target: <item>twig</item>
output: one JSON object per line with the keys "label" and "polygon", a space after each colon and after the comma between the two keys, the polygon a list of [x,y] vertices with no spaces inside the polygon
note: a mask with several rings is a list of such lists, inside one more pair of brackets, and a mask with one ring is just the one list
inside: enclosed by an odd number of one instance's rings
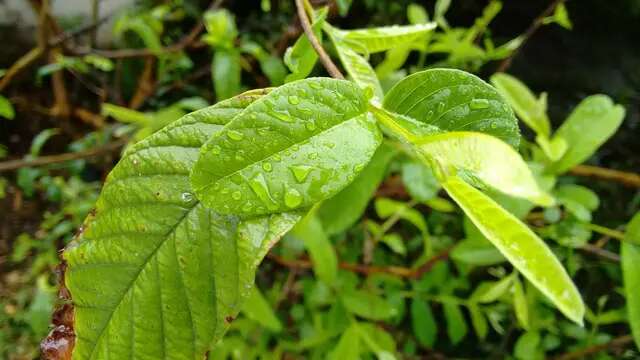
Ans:
{"label": "twig", "polygon": [[601,248],[596,245],[590,244],[586,244],[582,246],[581,245],[580,250],[585,251],[611,261],[616,262],[620,262],[620,257],[619,255],[609,251]]}
{"label": "twig", "polygon": [[588,165],[577,165],[568,172],[573,175],[585,177],[590,177],[602,180],[614,181],[626,186],[640,188],[640,175],[635,173],[621,171]]}
{"label": "twig", "polygon": [[[341,269],[365,275],[369,275],[383,273],[399,277],[418,279],[424,274],[430,271],[436,263],[448,259],[452,247],[429,259],[425,264],[417,268],[412,268],[393,266],[381,266],[357,264],[341,262],[337,265]],[[313,263],[307,259],[300,259],[288,260],[272,253],[268,253],[267,257],[277,263],[288,268],[301,269],[312,269]]]}
{"label": "twig", "polygon": [[303,0],[296,0],[297,13],[301,23],[304,32],[312,46],[318,55],[323,65],[327,71],[333,78],[344,79],[344,76],[333,62],[320,43],[313,31],[308,17],[304,7]]}
{"label": "twig", "polygon": [[117,151],[127,143],[129,139],[123,138],[107,144],[103,146],[83,151],[44,156],[32,159],[19,159],[2,162],[0,162],[0,172],[13,170],[26,167],[31,167],[40,166],[64,162],[74,160],[88,158],[110,153]]}
{"label": "twig", "polygon": [[139,109],[145,101],[154,91],[156,87],[154,83],[154,72],[155,58],[146,58],[143,71],[138,80],[138,85],[136,90],[129,103],[129,108],[134,109]]}
{"label": "twig", "polygon": [[32,49],[26,54],[21,57],[12,65],[10,67],[2,78],[0,78],[0,91],[3,91],[9,84],[16,75],[29,66],[41,57],[44,52],[44,49],[40,47],[37,47]]}
{"label": "twig", "polygon": [[496,71],[499,72],[504,72],[510,67],[514,57],[516,56],[525,44],[531,37],[540,27],[543,23],[544,19],[552,14],[556,7],[565,2],[567,0],[553,0],[550,4],[539,16],[535,18],[523,35],[522,41],[520,45],[506,58],[501,62]]}
{"label": "twig", "polygon": [[579,350],[561,355],[555,358],[555,360],[563,360],[580,359],[584,358],[589,355],[593,354],[613,348],[625,346],[633,341],[632,335],[625,335],[614,339],[607,343],[592,346]]}
{"label": "twig", "polygon": [[86,33],[93,31],[103,24],[113,16],[117,12],[112,12],[93,22],[89,23],[74,30],[62,33],[55,37],[51,39],[48,43],[50,47],[54,47]]}

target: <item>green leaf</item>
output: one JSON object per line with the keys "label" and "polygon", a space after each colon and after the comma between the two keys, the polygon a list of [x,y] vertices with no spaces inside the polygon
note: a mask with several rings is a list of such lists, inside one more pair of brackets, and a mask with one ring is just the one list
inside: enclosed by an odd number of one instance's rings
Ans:
{"label": "green leaf", "polygon": [[416,3],[412,3],[407,6],[407,17],[408,21],[412,24],[423,24],[429,22],[429,17],[428,13],[424,7]]}
{"label": "green leaf", "polygon": [[550,170],[557,174],[564,172],[588,159],[606,140],[614,134],[620,125],[625,115],[625,109],[620,105],[616,105],[607,95],[592,95],[583,100],[574,110],[563,124],[557,131],[554,137],[562,138],[567,142],[568,146],[567,150],[560,160],[551,165]]}
{"label": "green leaf", "polygon": [[428,348],[432,348],[435,343],[437,335],[437,326],[431,309],[428,303],[422,300],[416,299],[411,300],[411,321],[413,334],[421,345]]}
{"label": "green leaf", "polygon": [[502,254],[488,241],[466,239],[458,243],[452,251],[451,254],[451,258],[462,263],[479,266],[489,266],[502,263],[506,260]]}
{"label": "green leaf", "polygon": [[391,334],[384,330],[385,329],[372,323],[357,323],[358,328],[361,340],[366,344],[369,349],[375,353],[378,360],[395,360],[396,358],[393,354],[396,350],[396,343]]}
{"label": "green leaf", "polygon": [[1,95],[0,96],[0,117],[3,117],[10,120],[14,118],[15,117],[15,113],[14,109],[12,105],[8,99]]}
{"label": "green leaf", "polygon": [[398,26],[389,26],[372,28],[349,30],[338,30],[340,35],[347,43],[353,41],[363,46],[366,51],[365,55],[371,53],[379,52],[389,50],[406,44],[410,44],[419,39],[436,28],[436,24],[433,22],[412,25]]}
{"label": "green leaf", "polygon": [[450,28],[444,16],[448,10],[451,4],[451,0],[436,0],[434,8],[434,19],[439,25],[445,29]]}
{"label": "green leaf", "polygon": [[336,234],[345,231],[353,225],[362,215],[366,209],[366,207],[384,176],[388,165],[391,160],[396,153],[394,149],[384,143],[377,150],[369,163],[353,182],[333,197],[323,202],[318,211],[318,215],[322,221],[326,233],[330,235]]}
{"label": "green leaf", "polygon": [[442,185],[453,199],[459,204],[466,214],[477,227],[528,280],[550,299],[553,304],[566,316],[581,325],[585,309],[580,294],[559,261],[542,240],[535,235],[530,229],[488,197],[459,178],[454,176],[447,179]]}
{"label": "green leaf", "polygon": [[248,94],[190,114],[131,147],[109,175],[92,215],[88,217],[76,240],[68,246],[63,255],[67,263],[65,281],[74,301],[76,341],[73,358],[105,357],[143,359],[203,358],[210,345],[219,340],[252,288],[255,269],[270,247],[299,220],[299,215],[287,213],[241,221],[235,216],[224,216],[204,207],[194,196],[189,183],[189,173],[198,156],[200,146],[247,105],[256,99],[257,95]]}
{"label": "green leaf", "polygon": [[542,23],[546,25],[548,24],[555,23],[568,30],[572,29],[573,25],[569,16],[569,14],[564,3],[560,3],[555,7],[553,15],[542,19]]}
{"label": "green leaf", "polygon": [[430,168],[423,164],[417,161],[408,161],[404,163],[403,162],[401,170],[403,184],[413,199],[423,202],[435,198],[440,189],[440,185]]}
{"label": "green leaf", "polygon": [[638,264],[640,264],[640,242],[636,242],[640,237],[640,213],[635,215],[629,224],[626,230],[625,239],[622,243],[621,256],[621,260],[626,300],[626,306],[628,313],[628,319],[636,345],[640,350],[640,292],[637,290],[640,289],[640,273],[638,270]]}
{"label": "green leaf", "polygon": [[475,304],[471,304],[468,308],[470,314],[472,325],[477,336],[480,340],[484,340],[488,333],[488,323],[486,318],[484,314],[480,308]]}
{"label": "green leaf", "polygon": [[503,296],[508,293],[512,286],[514,276],[506,276],[498,281],[490,282],[482,282],[476,289],[473,293],[471,297],[472,300],[481,303],[490,303],[496,301]]}
{"label": "green leaf", "polygon": [[530,331],[521,335],[516,342],[514,349],[514,355],[516,359],[521,360],[540,360],[544,359],[544,354],[541,350],[541,341],[540,334],[536,331]]}
{"label": "green leaf", "polygon": [[328,358],[332,360],[356,360],[360,359],[360,338],[359,331],[356,324],[354,323],[345,330],[340,337],[337,345],[333,351],[329,354]]}
{"label": "green leaf", "polygon": [[[347,43],[341,37],[339,30],[334,28],[324,26],[329,29],[328,34],[335,47],[342,64],[351,78],[363,89],[367,89],[372,92],[374,96],[381,99],[383,96],[381,85],[375,72],[367,60],[359,54]],[[358,45],[358,43],[353,43],[350,45]]]}
{"label": "green leaf", "polygon": [[[289,47],[286,51],[284,57],[284,62],[291,72],[284,81],[289,82],[306,78],[311,72],[318,59],[318,56],[305,34],[301,34],[293,46]],[[327,8],[323,8],[316,12],[316,16],[312,25],[313,31],[319,41],[322,41],[322,29],[328,10]]]}
{"label": "green leaf", "polygon": [[330,241],[323,230],[321,223],[316,215],[316,211],[312,210],[308,215],[293,228],[290,234],[302,240],[311,258],[315,275],[322,281],[329,285],[334,283],[338,269],[338,260],[334,249]]}
{"label": "green leaf", "polygon": [[495,137],[480,133],[468,132],[451,132],[443,134],[425,137],[416,141],[417,151],[425,155],[430,159],[434,159],[446,173],[449,169],[466,171],[485,184],[503,193],[513,196],[523,198],[544,206],[553,205],[553,198],[539,187],[530,169],[518,153],[511,147]]}
{"label": "green leaf", "polygon": [[36,135],[33,139],[30,147],[29,154],[32,157],[37,157],[40,153],[43,147],[50,138],[56,135],[60,134],[60,130],[56,128],[47,129],[43,130]]}
{"label": "green leaf", "polygon": [[426,124],[434,125],[442,130],[449,131],[476,131],[495,136],[515,147],[518,146],[520,137],[517,121],[512,111],[505,101],[494,88],[477,77],[464,71],[449,69],[431,69],[413,74],[398,82],[387,94],[384,99],[384,108],[393,112],[410,117]]}
{"label": "green leaf", "polygon": [[394,233],[388,234],[383,236],[380,241],[385,244],[394,252],[401,255],[406,255],[407,250],[404,241],[400,235]]}
{"label": "green leaf", "polygon": [[516,317],[521,327],[526,330],[530,329],[530,324],[528,304],[521,281],[518,276],[514,277],[512,290],[513,298],[513,304]]}
{"label": "green leaf", "polygon": [[239,52],[234,49],[220,49],[215,52],[212,64],[212,75],[216,97],[220,101],[231,97],[241,92],[241,77],[240,56]]}
{"label": "green leaf", "polygon": [[518,117],[526,124],[538,134],[543,135],[545,138],[550,136],[550,126],[548,117],[546,113],[546,101],[540,101],[525,84],[513,76],[503,73],[497,73],[491,77],[491,82],[508,102],[514,110]]}
{"label": "green leaf", "polygon": [[222,47],[227,49],[234,48],[233,40],[237,37],[238,33],[234,17],[227,9],[220,9],[219,10],[207,11],[204,15],[204,22],[207,32],[203,39],[205,42],[214,47]]}
{"label": "green leaf", "polygon": [[248,216],[280,212],[298,208],[306,208],[339,192],[361,172],[381,142],[381,135],[373,119],[366,114],[366,100],[361,90],[352,82],[323,78],[311,78],[290,83],[276,89],[250,105],[204,145],[191,176],[192,185],[196,195],[207,206],[219,212],[241,214]]}
{"label": "green leaf", "polygon": [[376,321],[381,320],[385,320],[391,318],[397,314],[397,309],[386,300],[383,298],[363,290],[350,290],[345,292],[341,296],[342,302],[347,310],[352,313],[363,318]]}
{"label": "green leaf", "polygon": [[591,222],[591,212],[596,210],[599,205],[599,197],[591,190],[583,186],[572,184],[566,184],[558,187],[554,192],[556,197],[560,203],[564,205],[566,209],[578,219],[585,222]]}
{"label": "green leaf", "polygon": [[254,286],[246,299],[242,308],[242,312],[246,317],[255,321],[265,328],[275,332],[282,332],[282,324],[274,312],[272,307],[259,290]]}
{"label": "green leaf", "polygon": [[108,103],[103,103],[102,105],[101,114],[104,116],[109,116],[122,123],[129,123],[138,124],[141,126],[147,126],[152,121],[151,117],[147,114],[127,108],[120,106]]}
{"label": "green leaf", "polygon": [[444,302],[443,305],[444,314],[446,322],[447,330],[447,334],[452,344],[457,344],[464,339],[468,331],[467,323],[463,315],[459,305],[448,302]]}
{"label": "green leaf", "polygon": [[342,17],[346,16],[352,4],[353,0],[336,0],[336,5],[337,3],[339,13]]}
{"label": "green leaf", "polygon": [[420,212],[412,208],[405,203],[386,198],[377,198],[374,203],[376,212],[380,218],[387,218],[394,216],[409,222],[419,229],[422,234],[428,233],[427,223]]}

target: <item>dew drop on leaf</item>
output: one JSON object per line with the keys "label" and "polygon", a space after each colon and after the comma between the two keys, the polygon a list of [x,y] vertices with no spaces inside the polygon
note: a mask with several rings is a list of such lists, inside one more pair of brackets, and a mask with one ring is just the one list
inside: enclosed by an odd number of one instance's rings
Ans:
{"label": "dew drop on leaf", "polygon": [[312,168],[312,167],[304,165],[296,165],[289,167],[292,172],[296,180],[300,183],[304,182],[308,176]]}
{"label": "dew drop on leaf", "polygon": [[444,111],[445,107],[446,106],[444,102],[439,102],[437,106],[437,111],[438,113],[442,113]]}
{"label": "dew drop on leaf", "polygon": [[294,105],[298,105],[300,103],[300,99],[296,96],[294,95],[292,95],[288,97],[288,100],[289,104]]}
{"label": "dew drop on leaf", "polygon": [[290,188],[286,190],[284,197],[284,202],[286,206],[290,208],[294,208],[300,205],[301,204],[303,199],[301,194],[295,189],[291,188]]}
{"label": "dew drop on leaf", "polygon": [[185,192],[181,194],[181,199],[184,203],[189,204],[194,201],[194,195],[188,192]]}
{"label": "dew drop on leaf", "polygon": [[217,155],[221,153],[221,147],[219,145],[215,145],[213,146],[212,146],[211,150],[210,150],[212,154]]}
{"label": "dew drop on leaf", "polygon": [[270,194],[269,189],[263,174],[259,174],[249,180],[249,184],[251,188],[261,201],[266,205],[269,210],[276,210],[278,207],[276,203]]}
{"label": "dew drop on leaf", "polygon": [[307,122],[305,126],[309,131],[314,131],[316,128],[316,124],[312,120],[308,122]]}
{"label": "dew drop on leaf", "polygon": [[469,105],[472,110],[476,110],[488,108],[489,106],[489,101],[486,99],[472,99]]}
{"label": "dew drop on leaf", "polygon": [[240,200],[242,197],[242,195],[240,191],[234,191],[232,194],[232,198],[235,200]]}
{"label": "dew drop on leaf", "polygon": [[234,130],[228,130],[227,133],[227,135],[231,140],[238,141],[242,140],[244,138],[244,134],[238,131]]}
{"label": "dew drop on leaf", "polygon": [[318,84],[320,83],[314,82],[310,82],[309,86],[314,89],[318,90],[322,89],[322,85]]}
{"label": "dew drop on leaf", "polygon": [[267,162],[264,162],[262,165],[263,170],[267,172],[271,172],[273,168],[272,167],[271,163]]}

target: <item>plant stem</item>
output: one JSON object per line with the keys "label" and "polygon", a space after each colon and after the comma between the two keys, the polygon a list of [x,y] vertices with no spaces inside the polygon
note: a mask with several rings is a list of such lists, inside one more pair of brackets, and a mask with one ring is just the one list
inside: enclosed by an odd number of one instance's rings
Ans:
{"label": "plant stem", "polygon": [[371,103],[369,103],[369,110],[375,115],[377,119],[395,135],[402,138],[405,141],[409,143],[413,143],[416,139],[415,135],[414,135],[399,124],[393,119],[386,110],[382,109]]}
{"label": "plant stem", "polygon": [[585,177],[590,177],[603,180],[615,181],[626,186],[640,188],[640,175],[635,173],[628,172],[587,165],[577,165],[570,170],[570,174]]}
{"label": "plant stem", "polygon": [[339,79],[344,79],[343,75],[326,52],[313,32],[309,19],[305,10],[305,5],[303,0],[296,0],[297,13],[301,23],[304,32],[312,46],[318,55],[321,62],[331,77]]}
{"label": "plant stem", "polygon": [[624,233],[620,231],[608,228],[600,225],[589,223],[590,224],[586,224],[587,228],[597,233],[604,235],[623,241],[624,239]]}

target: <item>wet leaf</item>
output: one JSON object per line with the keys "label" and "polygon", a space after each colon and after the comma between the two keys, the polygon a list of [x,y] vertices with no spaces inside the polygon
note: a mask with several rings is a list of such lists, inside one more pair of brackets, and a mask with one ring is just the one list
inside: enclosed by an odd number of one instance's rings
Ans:
{"label": "wet leaf", "polygon": [[366,100],[362,91],[354,84],[347,81],[324,78],[311,78],[290,83],[276,89],[250,105],[204,145],[190,178],[196,195],[206,206],[225,214],[232,213],[250,216],[280,212],[298,208],[306,208],[337,193],[354,180],[370,160],[381,141],[381,135],[374,121],[366,112]]}

